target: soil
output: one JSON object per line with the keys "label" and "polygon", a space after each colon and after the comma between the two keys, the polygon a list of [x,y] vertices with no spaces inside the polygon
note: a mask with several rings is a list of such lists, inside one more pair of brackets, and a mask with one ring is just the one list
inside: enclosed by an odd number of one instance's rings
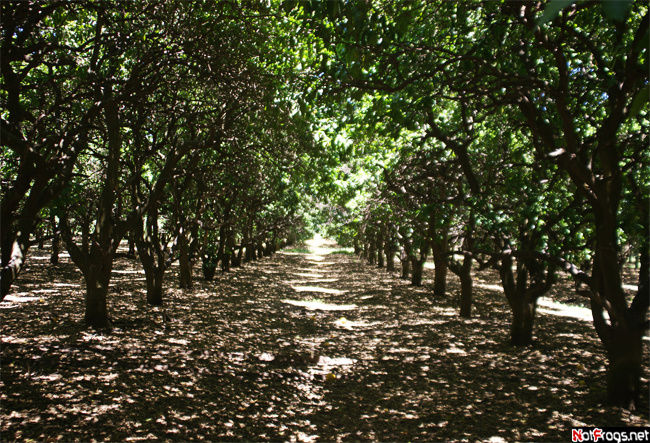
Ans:
{"label": "soil", "polygon": [[[177,265],[167,272],[165,307],[153,308],[146,305],[144,275],[137,260],[122,257],[116,260],[109,300],[114,329],[108,334],[83,327],[83,276],[63,254],[59,266],[49,265],[49,251],[34,249],[10,295],[0,305],[2,351],[0,395],[0,437],[3,441],[20,440],[275,440],[300,441],[382,440],[510,440],[547,441],[568,440],[574,426],[649,426],[648,406],[632,411],[604,406],[606,359],[591,322],[579,316],[564,316],[560,309],[541,309],[536,322],[534,346],[516,349],[507,344],[510,314],[494,272],[476,274],[474,318],[461,320],[458,315],[459,281],[450,273],[447,297],[433,298],[433,270],[426,269],[423,287],[413,287],[396,274],[365,264],[353,255],[334,253],[336,245],[311,242],[311,253],[283,251],[206,281],[200,278],[200,266],[194,265],[194,289],[177,290]],[[568,282],[547,297],[554,303],[570,301],[575,297]],[[643,367],[642,405],[648,405],[648,364]],[[644,353],[648,355],[648,340],[644,340]]]}

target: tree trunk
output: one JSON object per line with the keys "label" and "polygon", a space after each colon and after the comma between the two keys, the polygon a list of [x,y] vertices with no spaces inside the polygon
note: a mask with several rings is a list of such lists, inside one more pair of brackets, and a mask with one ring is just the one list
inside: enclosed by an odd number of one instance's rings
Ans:
{"label": "tree trunk", "polygon": [[[23,266],[28,245],[25,241],[26,240],[24,235],[20,234],[13,242],[10,249],[11,253],[6,255],[9,257],[6,263],[3,262],[2,270],[0,276],[0,299],[3,299],[8,293],[11,285],[21,271]],[[5,255],[3,250],[3,256]]]}
{"label": "tree trunk", "polygon": [[108,286],[112,264],[112,260],[109,261],[94,257],[91,263],[84,274],[84,278],[86,283],[85,308],[84,320],[87,325],[96,329],[111,329],[111,324],[107,309],[107,300]]}
{"label": "tree trunk", "polygon": [[386,247],[385,245],[386,259],[386,270],[389,272],[394,272],[395,270],[395,264],[394,260],[395,252],[394,244],[391,242],[387,242]]}
{"label": "tree trunk", "polygon": [[526,346],[532,344],[533,336],[533,328],[536,310],[536,300],[532,301],[528,300],[527,301],[523,295],[518,298],[519,303],[517,303],[512,308],[512,313],[513,315],[511,327],[511,344],[515,346]]}
{"label": "tree trunk", "polygon": [[607,399],[610,404],[617,405],[630,409],[634,409],[639,399],[640,389],[640,379],[642,371],[642,334],[638,331],[624,331],[622,328],[614,331],[607,349],[608,364],[607,375]]}
{"label": "tree trunk", "polygon": [[129,231],[128,236],[128,256],[131,257],[135,257],[136,253],[136,250],[134,236],[133,232]]}
{"label": "tree trunk", "polygon": [[273,244],[275,240],[273,235],[272,239],[268,239],[265,243],[264,251],[263,252],[263,256],[268,257],[272,255],[273,253]]}
{"label": "tree trunk", "polygon": [[413,257],[411,259],[412,270],[411,279],[411,284],[414,286],[421,286],[422,282],[423,268],[426,258],[422,259],[417,259]]}
{"label": "tree trunk", "polygon": [[[596,247],[592,275],[593,285],[591,298],[594,323],[597,332],[606,349],[608,358],[607,399],[610,404],[634,409],[639,401],[642,354],[642,337],[646,328],[646,318],[650,295],[648,285],[648,245],[642,245],[641,264],[638,292],[629,308],[622,287],[622,278],[617,255],[618,247],[616,229],[616,205],[612,205],[614,209],[608,207],[596,209]],[[606,322],[603,316],[605,303],[609,304],[610,321]]]}
{"label": "tree trunk", "polygon": [[400,256],[401,268],[401,278],[404,279],[409,279],[410,275],[410,259],[408,254],[404,248],[401,252]]}
{"label": "tree trunk", "polygon": [[530,297],[527,290],[528,278],[528,274],[524,264],[518,260],[517,265],[516,281],[512,268],[513,260],[512,255],[505,255],[501,260],[499,270],[502,286],[512,313],[512,318],[510,334],[510,341],[512,345],[519,346],[526,346],[532,343],[532,334],[534,319],[536,308],[537,297]]}
{"label": "tree trunk", "polygon": [[444,297],[446,290],[446,282],[448,270],[447,254],[448,244],[446,232],[443,238],[432,242],[432,251],[435,269],[434,290],[434,296],[439,297]]}
{"label": "tree trunk", "polygon": [[146,298],[149,305],[156,306],[162,306],[163,302],[163,279],[164,269],[157,268],[152,270],[148,275],[145,270],[146,283],[146,287],[147,291]]}
{"label": "tree trunk", "polygon": [[237,267],[241,266],[244,248],[244,244],[242,243],[241,243],[236,254],[233,253],[231,262],[233,267]]}
{"label": "tree trunk", "polygon": [[56,223],[55,215],[51,214],[50,217],[50,223],[52,230],[53,235],[52,240],[52,246],[50,259],[50,263],[56,265],[59,263],[60,243],[60,238],[59,229]]}
{"label": "tree trunk", "polygon": [[38,237],[38,248],[39,250],[43,250],[45,247],[44,242],[45,234],[42,225],[37,229],[36,233]]}
{"label": "tree trunk", "polygon": [[212,253],[204,254],[202,261],[202,269],[203,275],[205,280],[210,281],[214,278],[216,272],[217,264],[218,264],[215,253],[213,251]]}
{"label": "tree trunk", "polygon": [[221,266],[222,272],[229,272],[231,267],[231,257],[232,251],[230,248],[226,248],[224,252],[221,257]]}
{"label": "tree trunk", "polygon": [[188,242],[183,228],[182,227],[178,237],[179,259],[179,287],[182,289],[192,289],[192,265],[190,259]]}
{"label": "tree trunk", "polygon": [[459,275],[461,282],[460,309],[460,316],[464,318],[471,318],[472,297],[473,287],[471,272],[472,259],[470,254],[465,254],[463,264]]}
{"label": "tree trunk", "polygon": [[244,262],[245,263],[249,262],[255,259],[255,249],[253,240],[250,238],[249,234],[247,234],[242,242],[242,247],[246,246],[245,247]]}
{"label": "tree trunk", "polygon": [[376,246],[374,239],[371,239],[369,243],[368,254],[368,264],[373,266],[376,262],[377,255]]}

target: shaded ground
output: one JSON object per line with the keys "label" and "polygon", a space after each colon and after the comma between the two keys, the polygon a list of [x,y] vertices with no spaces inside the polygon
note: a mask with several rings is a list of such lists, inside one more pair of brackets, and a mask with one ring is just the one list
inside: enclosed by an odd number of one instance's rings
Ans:
{"label": "shaded ground", "polygon": [[[506,346],[509,312],[492,274],[480,274],[477,279],[475,318],[463,321],[457,317],[457,280],[450,278],[449,298],[432,299],[431,275],[426,273],[424,287],[414,288],[390,274],[359,262],[355,257],[314,246],[314,254],[284,252],[220,276],[213,283],[196,279],[194,291],[169,290],[165,312],[172,320],[165,322],[162,309],[145,306],[144,277],[136,260],[120,259],[116,266],[110,303],[117,328],[108,336],[82,328],[83,294],[81,276],[66,258],[58,267],[49,266],[45,251],[34,251],[27,267],[7,301],[0,303],[2,345],[0,411],[1,439],[124,440],[166,439],[177,440],[472,440],[499,437],[508,440],[568,440],[572,426],[648,425],[648,408],[633,413],[604,407],[605,359],[592,325],[580,319],[541,313],[537,321],[535,346],[521,350]],[[648,403],[648,366],[644,367],[643,405]],[[171,274],[167,284],[176,284]]]}

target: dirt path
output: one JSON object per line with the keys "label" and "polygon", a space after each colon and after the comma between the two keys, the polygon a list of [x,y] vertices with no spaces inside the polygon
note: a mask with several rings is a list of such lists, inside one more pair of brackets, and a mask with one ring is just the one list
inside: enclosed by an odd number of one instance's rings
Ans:
{"label": "dirt path", "polygon": [[[448,440],[470,439],[567,440],[574,425],[648,424],[646,409],[635,414],[602,407],[605,366],[598,340],[590,323],[567,317],[540,316],[536,330],[537,345],[520,351],[505,345],[509,317],[502,294],[478,287],[474,319],[459,320],[454,297],[434,301],[429,284],[416,289],[396,277],[334,250],[335,245],[316,241],[309,244],[310,252],[284,251],[206,283],[197,277],[193,291],[169,290],[165,312],[172,320],[164,323],[161,310],[147,307],[144,300],[144,279],[137,261],[121,259],[116,267],[110,303],[117,328],[111,335],[96,334],[81,327],[83,293],[79,274],[67,260],[54,269],[33,258],[11,297],[0,305],[2,348],[0,409],[1,439],[130,440],[161,438],[176,440]],[[457,294],[457,282],[451,278],[449,294]],[[644,392],[648,392],[648,369],[644,373]],[[169,275],[168,286],[175,285],[174,275]]]}

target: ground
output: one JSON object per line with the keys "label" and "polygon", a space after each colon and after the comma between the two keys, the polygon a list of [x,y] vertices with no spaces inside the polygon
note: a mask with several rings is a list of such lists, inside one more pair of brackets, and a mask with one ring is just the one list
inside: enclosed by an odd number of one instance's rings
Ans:
{"label": "ground", "polygon": [[[329,243],[312,241],[309,252],[286,250],[205,282],[196,274],[194,290],[177,290],[174,266],[168,275],[165,308],[151,308],[146,305],[143,274],[137,260],[121,258],[116,263],[109,301],[115,328],[111,333],[97,333],[83,327],[83,288],[81,275],[65,256],[59,266],[50,266],[46,250],[33,250],[27,268],[0,307],[2,350],[0,396],[0,439],[6,440],[277,440],[302,441],[323,440],[504,440],[567,441],[573,426],[649,425],[647,406],[633,412],[604,406],[605,360],[599,341],[583,310],[556,302],[570,296],[554,293],[543,302],[536,324],[534,345],[520,350],[507,345],[510,314],[493,272],[477,274],[474,319],[458,318],[458,281],[451,275],[447,298],[432,298],[432,270],[425,270],[425,284],[418,289],[382,269],[367,265]],[[642,405],[648,405],[648,365],[644,365]]]}

